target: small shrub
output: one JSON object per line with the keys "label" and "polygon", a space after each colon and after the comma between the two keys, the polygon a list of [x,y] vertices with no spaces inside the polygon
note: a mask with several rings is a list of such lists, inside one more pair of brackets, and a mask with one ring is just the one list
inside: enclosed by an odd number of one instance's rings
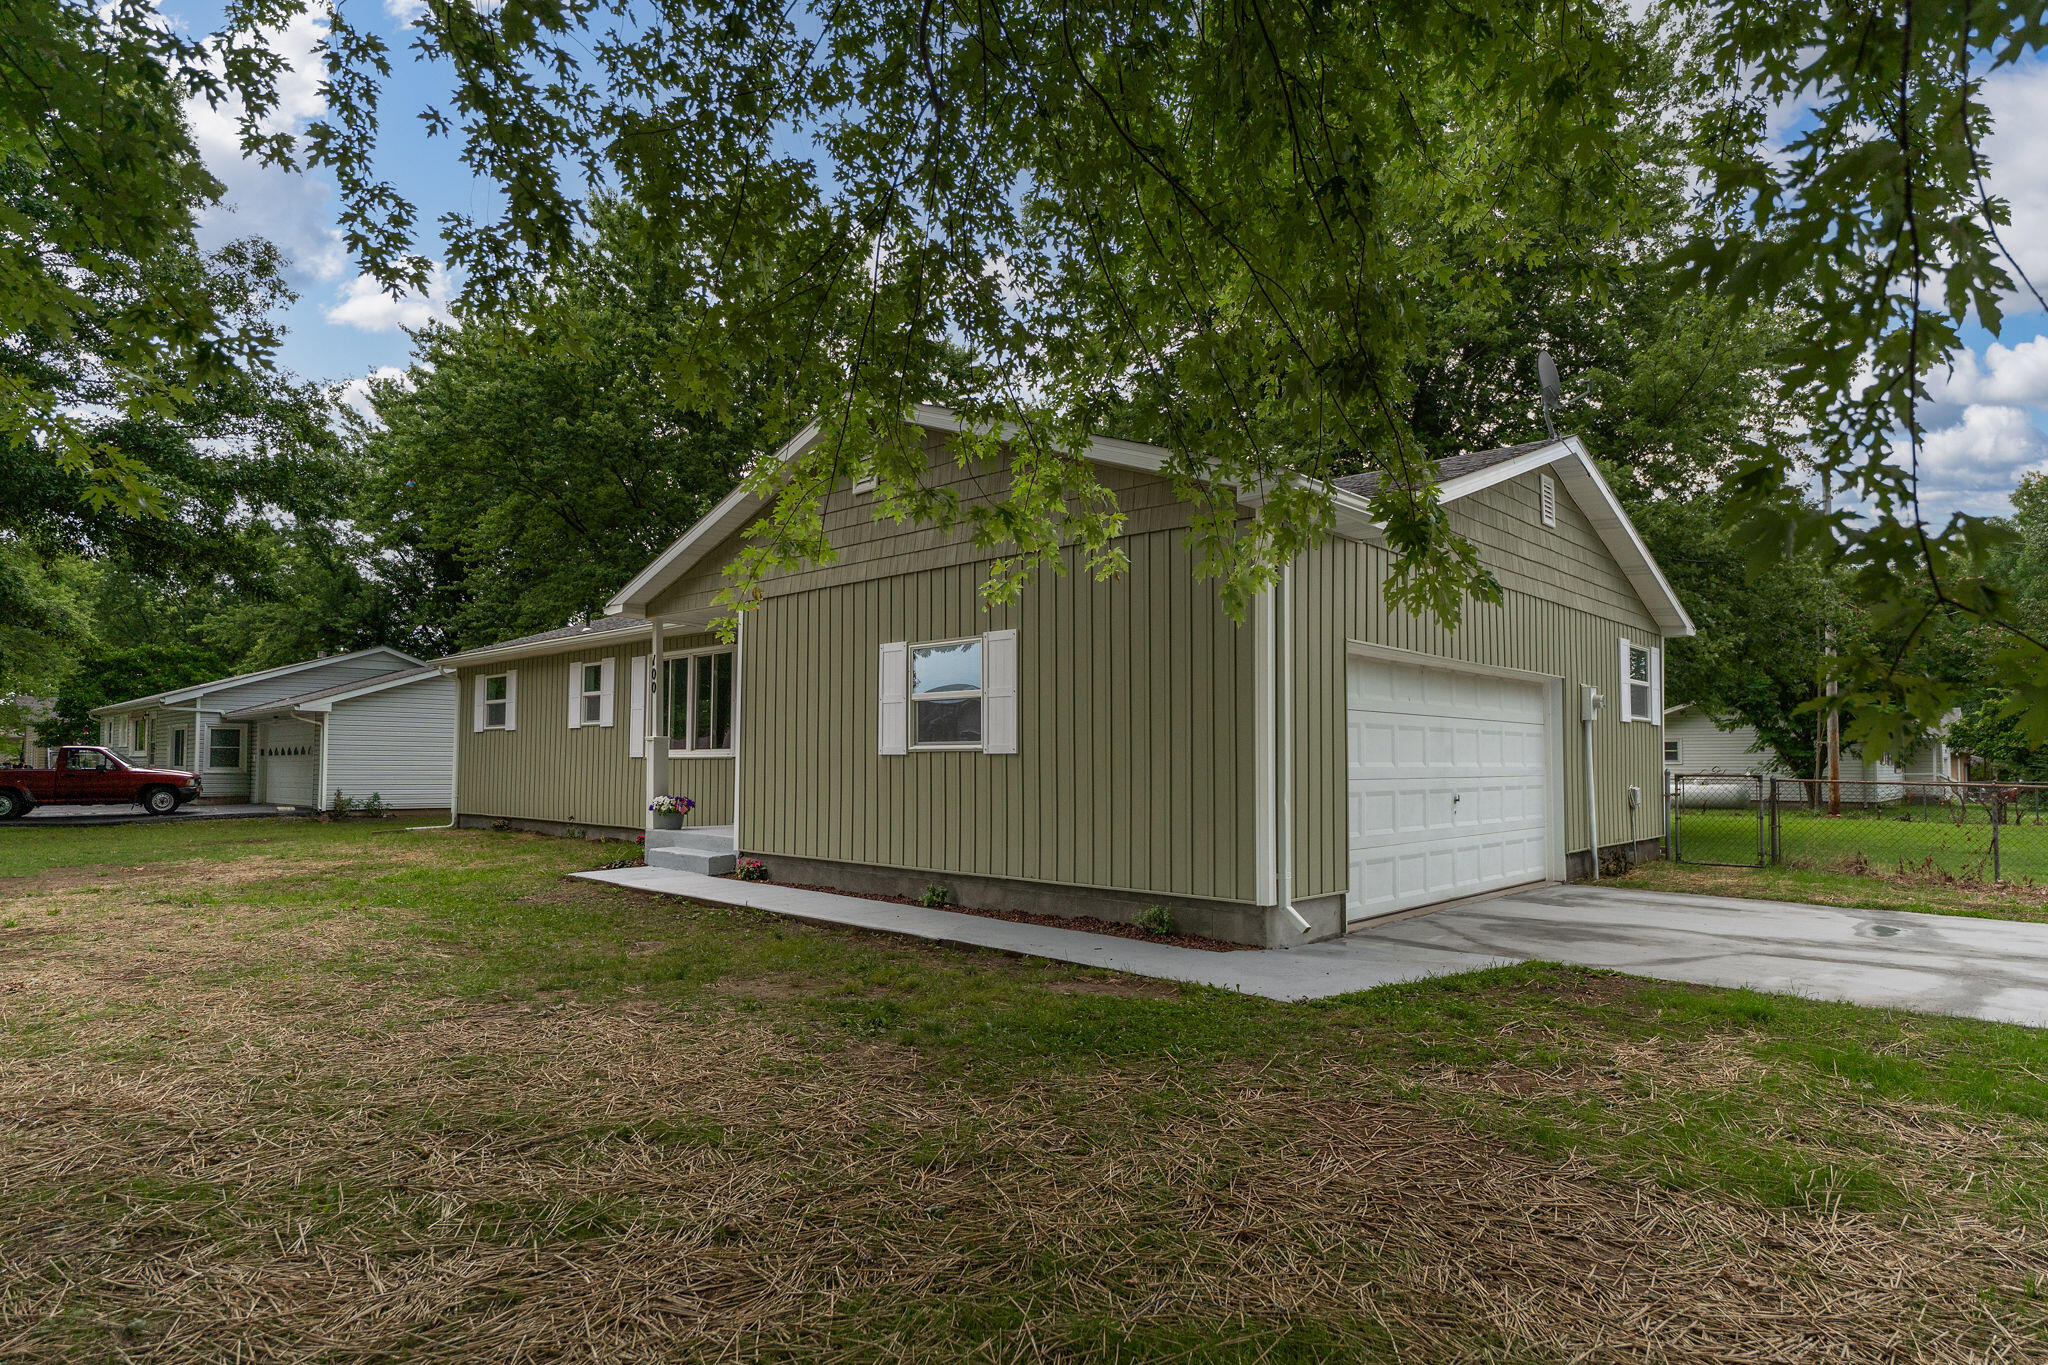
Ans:
{"label": "small shrub", "polygon": [[769,879],[768,869],[761,860],[750,858],[742,858],[737,861],[733,875],[739,880],[753,882],[765,881]]}
{"label": "small shrub", "polygon": [[490,829],[495,832],[511,832],[513,827],[510,821],[500,817],[491,824]]}
{"label": "small shrub", "polygon": [[563,827],[559,836],[566,839],[583,839],[587,837],[587,828],[579,825],[571,824]]}
{"label": "small shrub", "polygon": [[360,803],[360,808],[363,815],[368,818],[380,818],[386,813],[386,805],[381,797],[381,793],[373,792],[371,796]]}
{"label": "small shrub", "polygon": [[340,789],[336,789],[330,802],[329,817],[335,821],[344,820],[358,807],[358,803],[345,795]]}
{"label": "small shrub", "polygon": [[927,885],[919,900],[919,904],[927,908],[943,908],[950,902],[950,889],[943,884],[933,883]]}
{"label": "small shrub", "polygon": [[1173,934],[1176,930],[1176,923],[1171,911],[1162,905],[1153,904],[1134,917],[1133,924],[1154,935],[1161,936]]}

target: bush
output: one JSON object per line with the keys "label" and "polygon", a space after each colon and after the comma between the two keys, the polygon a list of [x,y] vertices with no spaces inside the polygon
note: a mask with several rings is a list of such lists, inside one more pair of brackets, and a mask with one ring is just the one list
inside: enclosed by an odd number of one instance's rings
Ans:
{"label": "bush", "polygon": [[1161,905],[1153,904],[1134,917],[1133,923],[1151,934],[1161,936],[1173,934],[1176,930],[1176,923],[1171,911]]}
{"label": "bush", "polygon": [[761,882],[769,879],[768,869],[760,859],[742,858],[737,861],[733,874],[736,879],[752,882]]}
{"label": "bush", "polygon": [[360,809],[364,816],[370,818],[380,818],[386,813],[386,806],[380,793],[374,791],[371,796],[360,803]]}
{"label": "bush", "polygon": [[340,789],[336,789],[330,803],[329,818],[337,821],[346,819],[358,807],[358,803],[345,795]]}
{"label": "bush", "polygon": [[573,824],[564,826],[560,832],[560,837],[571,839],[583,839],[587,837],[588,832],[585,827]]}
{"label": "bush", "polygon": [[919,900],[919,904],[927,908],[943,908],[950,902],[950,889],[943,884],[933,883],[927,885]]}

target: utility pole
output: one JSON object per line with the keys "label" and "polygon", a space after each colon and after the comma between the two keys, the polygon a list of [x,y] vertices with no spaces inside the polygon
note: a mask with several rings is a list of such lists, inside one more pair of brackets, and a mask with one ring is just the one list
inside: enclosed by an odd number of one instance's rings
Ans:
{"label": "utility pole", "polygon": [[[1835,656],[1832,620],[1825,627],[1827,632],[1826,655],[1830,663],[1826,685],[1826,756],[1828,780],[1828,814],[1838,817],[1841,809],[1839,712],[1837,704],[1838,684],[1831,664]],[[1824,516],[1829,518],[1829,534],[1832,535],[1832,487],[1827,472],[1822,470],[1822,483]]]}

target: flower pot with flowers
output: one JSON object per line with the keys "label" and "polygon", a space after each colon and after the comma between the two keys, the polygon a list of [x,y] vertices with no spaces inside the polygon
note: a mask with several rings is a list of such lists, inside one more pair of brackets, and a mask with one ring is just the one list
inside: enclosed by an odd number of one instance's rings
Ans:
{"label": "flower pot with flowers", "polygon": [[652,815],[652,827],[661,830],[677,830],[682,827],[684,818],[696,805],[693,798],[662,795],[651,801],[648,808]]}

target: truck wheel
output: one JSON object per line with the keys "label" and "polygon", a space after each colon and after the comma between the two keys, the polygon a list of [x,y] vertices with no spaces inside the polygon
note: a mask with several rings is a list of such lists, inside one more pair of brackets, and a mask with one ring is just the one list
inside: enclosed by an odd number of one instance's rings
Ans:
{"label": "truck wheel", "polygon": [[164,787],[153,787],[146,790],[141,796],[140,803],[149,815],[167,815],[175,811],[178,806],[177,796],[171,789]]}
{"label": "truck wheel", "polygon": [[0,789],[0,820],[9,820],[22,817],[27,813],[28,803],[19,793],[6,789]]}

